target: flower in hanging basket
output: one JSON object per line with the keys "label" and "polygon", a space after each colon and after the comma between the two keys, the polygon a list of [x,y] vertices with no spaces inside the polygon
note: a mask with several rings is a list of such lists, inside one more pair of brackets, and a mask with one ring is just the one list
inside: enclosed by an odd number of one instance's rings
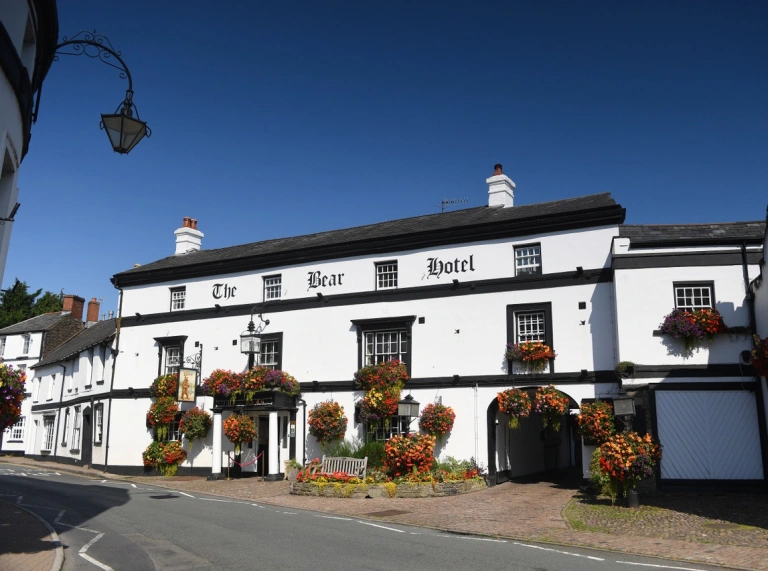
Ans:
{"label": "flower in hanging basket", "polygon": [[515,388],[511,388],[497,394],[497,398],[499,405],[499,410],[504,413],[510,416],[508,424],[510,428],[515,429],[519,428],[519,419],[524,418],[529,416],[531,409],[531,401],[526,391]]}
{"label": "flower in hanging basket", "polygon": [[264,388],[267,390],[275,390],[294,396],[300,394],[300,386],[294,377],[281,370],[269,370],[264,377]]}
{"label": "flower in hanging basket", "polygon": [[768,338],[762,339],[756,335],[754,337],[755,347],[752,351],[752,364],[756,370],[761,376],[768,377]]}
{"label": "flower in hanging basket", "polygon": [[661,445],[653,442],[649,434],[642,436],[635,432],[615,434],[599,447],[600,455],[599,462],[602,473],[610,479],[609,487],[611,492],[612,501],[614,501],[620,492],[625,494],[630,489],[635,489],[638,482],[653,475],[656,467],[661,458]]}
{"label": "flower in hanging basket", "polygon": [[389,418],[397,413],[398,405],[400,397],[400,387],[391,387],[382,389],[372,389],[367,392],[361,404],[361,408],[360,417],[363,422],[374,423],[383,420],[388,424]]}
{"label": "flower in hanging basket", "polygon": [[147,421],[149,425],[156,428],[159,441],[167,438],[168,427],[174,420],[179,410],[176,402],[173,397],[165,396],[156,399],[151,405],[147,414]]}
{"label": "flower in hanging basket", "polygon": [[0,364],[0,431],[4,430],[16,423],[21,413],[21,403],[24,399],[25,389],[26,373],[19,369],[14,369],[12,365]]}
{"label": "flower in hanging basket", "polygon": [[511,361],[522,363],[527,371],[536,373],[541,372],[546,368],[550,360],[556,358],[554,351],[547,345],[540,342],[527,341],[522,343],[512,344],[507,344],[506,353],[506,358]]}
{"label": "flower in hanging basket", "polygon": [[235,453],[240,454],[241,444],[245,442],[249,442],[255,439],[257,434],[256,427],[253,421],[250,417],[243,415],[230,415],[223,423],[224,434],[235,446]]}
{"label": "flower in hanging basket", "polygon": [[170,396],[175,397],[177,393],[178,381],[178,374],[166,374],[168,375],[163,375],[156,378],[151,385],[149,391],[151,396],[155,398]]}
{"label": "flower in hanging basket", "polygon": [[597,401],[593,403],[584,403],[581,407],[580,414],[575,418],[585,441],[590,441],[599,445],[603,443],[615,433],[615,419],[612,405],[605,401]]}
{"label": "flower in hanging basket", "polygon": [[159,468],[164,462],[164,451],[166,442],[154,441],[148,445],[148,446],[142,454],[142,459],[145,466],[151,466],[159,470]]}
{"label": "flower in hanging basket", "polygon": [[456,415],[452,408],[441,403],[430,403],[425,406],[421,413],[419,421],[419,426],[421,430],[429,434],[437,436],[443,436],[452,430]]}
{"label": "flower in hanging basket", "polygon": [[323,450],[326,444],[330,442],[343,439],[346,433],[348,421],[343,408],[339,403],[332,401],[324,401],[316,404],[309,412],[308,417],[309,432],[320,443]]}
{"label": "flower in hanging basket", "polygon": [[167,442],[163,450],[163,457],[164,465],[160,468],[165,476],[174,476],[178,470],[178,466],[187,458],[187,454],[183,449],[181,443],[176,441]]}
{"label": "flower in hanging basket", "polygon": [[557,390],[553,385],[537,389],[535,396],[535,412],[542,414],[543,427],[551,426],[555,432],[559,432],[561,425],[561,417],[569,410],[569,398],[561,392]]}
{"label": "flower in hanging basket", "polygon": [[188,439],[190,451],[192,450],[195,439],[204,439],[207,435],[212,424],[211,414],[196,407],[187,411],[182,417],[179,424],[179,432]]}
{"label": "flower in hanging basket", "polygon": [[233,372],[229,370],[217,369],[211,372],[210,376],[204,379],[201,385],[201,394],[207,396],[230,396],[233,392],[241,391],[242,381],[242,375]]}
{"label": "flower in hanging basket", "polygon": [[380,389],[397,386],[401,389],[409,379],[406,365],[398,360],[392,360],[372,365],[363,367],[354,374],[354,378],[356,385],[364,391],[368,391],[375,388]]}

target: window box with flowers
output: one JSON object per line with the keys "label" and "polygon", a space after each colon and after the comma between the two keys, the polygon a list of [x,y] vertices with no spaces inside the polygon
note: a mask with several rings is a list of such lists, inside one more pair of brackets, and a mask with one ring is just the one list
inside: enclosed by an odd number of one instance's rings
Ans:
{"label": "window box with flowers", "polygon": [[684,344],[684,355],[689,356],[696,348],[701,347],[705,339],[711,342],[715,334],[733,332],[734,328],[727,328],[720,314],[716,309],[703,308],[692,311],[681,309],[675,309],[665,317],[658,330],[659,335],[668,335],[676,339],[682,340]]}
{"label": "window box with flowers", "polygon": [[[511,363],[519,363],[522,367],[522,373],[542,373],[556,356],[550,346],[541,342],[531,341],[526,341],[519,343],[509,343],[506,347],[506,358]],[[512,372],[513,366],[508,369]]]}
{"label": "window box with flowers", "polygon": [[236,373],[228,370],[216,369],[203,382],[201,386],[201,395],[214,397],[214,407],[231,407],[250,404],[261,399],[268,398],[278,399],[277,393],[293,398],[300,393],[300,385],[296,379],[284,371],[263,366],[256,366],[244,373]]}

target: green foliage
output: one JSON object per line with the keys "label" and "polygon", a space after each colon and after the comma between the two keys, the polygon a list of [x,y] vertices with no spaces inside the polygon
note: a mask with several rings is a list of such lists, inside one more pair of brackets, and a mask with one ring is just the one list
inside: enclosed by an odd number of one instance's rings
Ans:
{"label": "green foliage", "polygon": [[30,316],[33,317],[47,313],[57,312],[61,312],[63,307],[63,292],[56,294],[46,290],[34,303]]}
{"label": "green foliage", "polygon": [[598,446],[593,453],[589,464],[590,474],[590,485],[593,492],[597,495],[606,495],[612,498],[612,502],[615,503],[617,491],[611,485],[611,478],[603,473],[600,463],[601,451]]}
{"label": "green foliage", "polygon": [[0,293],[0,328],[4,328],[44,313],[61,311],[63,295],[47,291],[38,299],[43,290],[39,289],[30,293],[28,285],[16,278],[13,285]]}
{"label": "green foliage", "polygon": [[368,458],[367,469],[382,469],[385,455],[384,450],[385,441],[372,441],[364,442],[358,439],[351,440],[339,440],[328,445],[325,451],[325,455],[331,457],[337,457]]}

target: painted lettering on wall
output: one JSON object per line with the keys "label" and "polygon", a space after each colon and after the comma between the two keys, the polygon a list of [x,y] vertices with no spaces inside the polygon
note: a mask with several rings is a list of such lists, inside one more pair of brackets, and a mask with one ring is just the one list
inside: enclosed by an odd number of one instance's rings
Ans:
{"label": "painted lettering on wall", "polygon": [[319,271],[312,272],[308,272],[308,289],[315,288],[342,285],[342,281],[343,273],[336,274],[324,275]]}
{"label": "painted lettering on wall", "polygon": [[229,299],[235,297],[237,286],[230,286],[225,283],[218,283],[213,285],[212,296],[213,294],[214,299]]}
{"label": "painted lettering on wall", "polygon": [[427,279],[431,276],[439,277],[444,274],[449,274],[464,273],[470,271],[475,271],[473,260],[473,255],[470,255],[468,259],[459,260],[458,258],[452,261],[443,261],[438,258],[428,258],[428,266]]}

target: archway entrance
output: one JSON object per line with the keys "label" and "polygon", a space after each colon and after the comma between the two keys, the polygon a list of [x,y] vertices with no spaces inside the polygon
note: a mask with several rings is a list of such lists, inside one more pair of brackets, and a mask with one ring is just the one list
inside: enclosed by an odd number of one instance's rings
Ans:
{"label": "archway entrance", "polygon": [[[534,477],[551,480],[559,480],[572,474],[575,470],[574,477],[580,477],[581,461],[581,441],[576,429],[576,422],[570,414],[563,415],[560,432],[556,432],[550,428],[544,429],[541,416],[532,411],[529,417],[520,419],[519,427],[515,429],[508,428],[509,416],[499,411],[498,402],[495,398],[488,406],[487,414],[489,479],[492,485],[515,479]],[[537,387],[524,387],[533,403]],[[569,396],[569,408],[575,409],[579,408],[577,403]]]}

